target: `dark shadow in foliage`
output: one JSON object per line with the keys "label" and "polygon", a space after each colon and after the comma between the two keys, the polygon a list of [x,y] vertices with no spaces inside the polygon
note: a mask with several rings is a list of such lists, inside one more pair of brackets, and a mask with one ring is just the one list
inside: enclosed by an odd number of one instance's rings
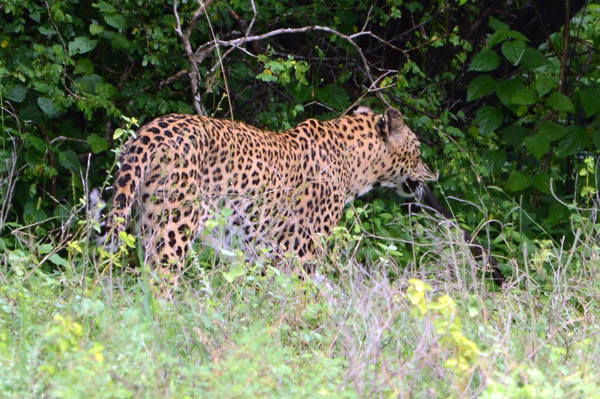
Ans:
{"label": "dark shadow in foliage", "polygon": [[[467,243],[475,259],[484,262],[490,266],[493,282],[500,286],[504,285],[505,278],[499,268],[498,263],[494,257],[489,254],[479,241],[466,230],[462,229],[464,239]],[[421,193],[420,198],[422,203],[433,209],[444,217],[450,220],[454,220],[454,216],[436,197],[432,191],[427,185],[423,184],[420,188]],[[424,207],[416,206],[418,211]]]}

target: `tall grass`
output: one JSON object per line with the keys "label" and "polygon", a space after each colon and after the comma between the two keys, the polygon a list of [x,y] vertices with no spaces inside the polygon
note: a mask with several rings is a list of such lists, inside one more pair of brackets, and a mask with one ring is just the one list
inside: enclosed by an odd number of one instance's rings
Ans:
{"label": "tall grass", "polygon": [[[239,261],[238,266],[225,262],[207,267],[206,256],[191,269],[172,303],[155,299],[148,282],[151,271],[127,270],[126,265],[108,268],[86,251],[85,228],[81,230],[81,239],[59,248],[49,238],[35,237],[36,246],[5,252],[0,267],[0,364],[0,391],[5,398],[41,397],[50,398],[244,398],[249,397],[414,398],[451,397],[514,398],[600,398],[600,312],[597,305],[600,293],[600,246],[596,204],[573,218],[573,244],[557,243],[549,239],[521,245],[503,237],[517,252],[504,261],[504,268],[515,273],[502,290],[492,286],[451,223],[434,216],[421,217],[416,223],[411,215],[395,218],[414,240],[412,260],[400,264],[390,256],[363,265],[353,261],[353,247],[343,243],[348,231],[338,228],[330,261],[319,267],[323,278],[303,278],[268,265]],[[40,248],[51,241],[55,255],[53,268],[41,264]],[[243,272],[225,276],[233,267]]]}

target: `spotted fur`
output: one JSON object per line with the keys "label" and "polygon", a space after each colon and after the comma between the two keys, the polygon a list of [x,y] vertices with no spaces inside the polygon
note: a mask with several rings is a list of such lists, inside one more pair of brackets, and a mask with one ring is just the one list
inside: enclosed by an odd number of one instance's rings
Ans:
{"label": "spotted fur", "polygon": [[[258,248],[271,248],[276,256],[294,252],[302,263],[314,257],[320,236],[327,236],[339,222],[346,203],[377,185],[393,187],[402,195],[413,196],[424,181],[433,178],[420,157],[419,141],[405,123],[400,112],[392,107],[382,115],[360,106],[354,114],[328,121],[310,119],[287,131],[278,133],[259,129],[239,122],[187,115],[166,115],[146,124],[125,145],[115,183],[113,200],[104,231],[115,237],[131,217],[133,206],[141,211],[137,222],[147,261],[164,269],[181,266],[191,241],[199,237],[210,245],[229,246],[237,242],[243,245],[250,254]],[[208,219],[215,219],[223,207],[233,210],[221,234],[205,231]],[[172,277],[175,281],[179,273],[173,273]]]}

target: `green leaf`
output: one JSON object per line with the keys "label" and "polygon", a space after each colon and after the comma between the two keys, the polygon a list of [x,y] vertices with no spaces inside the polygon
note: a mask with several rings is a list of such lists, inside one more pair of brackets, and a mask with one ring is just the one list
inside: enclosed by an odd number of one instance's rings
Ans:
{"label": "green leaf", "polygon": [[78,173],[80,169],[80,164],[79,159],[76,153],[72,149],[68,149],[63,151],[60,151],[58,155],[59,155],[58,160],[61,165],[70,171],[74,173]]}
{"label": "green leaf", "polygon": [[122,31],[126,30],[127,26],[127,19],[121,14],[109,14],[104,16],[104,19],[108,25]]}
{"label": "green leaf", "polygon": [[502,30],[507,31],[509,30],[509,26],[505,23],[495,18],[490,18],[489,22],[489,26],[495,31],[497,31]]}
{"label": "green leaf", "polygon": [[[498,83],[495,90],[498,97],[503,104],[508,107],[512,109],[510,101],[511,97],[513,94],[526,88],[526,87],[520,80],[515,78],[507,81]],[[514,107],[513,111],[515,112],[517,107]]]}
{"label": "green leaf", "polygon": [[23,218],[26,223],[31,223],[47,219],[47,215],[43,209],[38,208],[36,203],[32,202],[29,202],[24,205]]}
{"label": "green leaf", "polygon": [[26,90],[25,86],[18,84],[13,86],[12,86],[5,95],[5,97],[9,99],[18,103],[21,103],[24,99],[26,95]]}
{"label": "green leaf", "polygon": [[581,102],[585,112],[587,118],[600,112],[600,89],[587,88],[582,90],[580,94]]}
{"label": "green leaf", "polygon": [[520,147],[523,143],[525,138],[529,136],[529,130],[523,126],[515,125],[510,125],[501,130],[502,139],[506,144],[511,145],[515,147]]}
{"label": "green leaf", "polygon": [[326,105],[339,111],[343,111],[349,102],[349,97],[345,90],[341,86],[329,84],[315,91],[315,95],[317,99]]}
{"label": "green leaf", "polygon": [[244,275],[245,274],[245,270],[242,264],[237,263],[232,266],[229,272],[223,272],[223,277],[230,283],[232,283],[236,277],[239,277]]}
{"label": "green leaf", "polygon": [[61,110],[60,104],[51,99],[44,97],[40,97],[37,99],[37,103],[40,108],[48,117],[52,118],[57,116],[60,114]]}
{"label": "green leaf", "polygon": [[539,50],[528,47],[526,47],[522,56],[520,63],[520,65],[526,68],[531,69],[535,69],[549,64],[549,62],[545,56]]}
{"label": "green leaf", "polygon": [[591,140],[595,147],[599,150],[600,150],[600,129],[596,129],[596,130],[592,132],[591,136]]}
{"label": "green leaf", "polygon": [[103,26],[96,23],[92,23],[89,27],[89,31],[92,36],[96,36],[101,34],[104,32],[104,28]]}
{"label": "green leaf", "polygon": [[502,124],[503,118],[503,113],[500,108],[488,106],[484,106],[478,110],[475,118],[475,122],[478,126],[481,134],[484,135],[488,135],[494,131]]}
{"label": "green leaf", "polygon": [[507,160],[507,155],[504,149],[497,149],[495,150],[488,150],[483,153],[482,158],[482,163],[487,166],[490,173],[492,174],[500,172],[505,164]]}
{"label": "green leaf", "polygon": [[539,96],[543,96],[549,92],[553,89],[557,87],[558,83],[558,78],[551,76],[541,76],[536,79],[535,84],[535,89],[539,95]]}
{"label": "green leaf", "polygon": [[496,85],[496,81],[488,74],[478,76],[471,80],[467,89],[467,101],[471,101],[482,97],[494,91]]}
{"label": "green leaf", "polygon": [[543,156],[549,151],[550,147],[550,141],[538,133],[532,137],[525,138],[524,143],[529,152],[539,159]]}
{"label": "green leaf", "polygon": [[94,71],[94,66],[92,62],[89,58],[81,58],[76,61],[76,63],[74,71],[76,74],[87,75],[91,75]]}
{"label": "green leaf", "polygon": [[520,40],[513,40],[511,41],[505,41],[502,45],[501,49],[502,53],[508,61],[515,65],[519,64],[521,59],[524,54],[526,46],[525,42]]}
{"label": "green leaf", "polygon": [[104,34],[104,38],[111,41],[111,46],[117,50],[127,50],[132,46],[128,39],[124,35],[117,32],[111,31],[106,31]]}
{"label": "green leaf", "polygon": [[49,261],[58,266],[67,267],[68,267],[68,261],[64,258],[60,256],[61,255],[55,253],[48,258]]}
{"label": "green leaf", "polygon": [[41,254],[47,254],[51,252],[54,247],[52,244],[48,243],[44,244],[39,244],[38,247],[38,252]]}
{"label": "green leaf", "polygon": [[73,41],[69,42],[68,47],[69,55],[72,56],[77,54],[81,54],[86,53],[94,49],[97,45],[97,41],[81,36],[83,37],[76,37]]}
{"label": "green leaf", "polygon": [[509,104],[524,105],[530,105],[536,103],[538,99],[537,93],[533,89],[526,88],[514,93],[510,98]]}
{"label": "green leaf", "polygon": [[274,75],[270,73],[267,73],[266,70],[265,71],[257,75],[256,78],[265,82],[272,82],[277,81],[277,77]]}
{"label": "green leaf", "polygon": [[518,171],[512,170],[509,176],[508,185],[511,191],[518,191],[523,190],[531,184],[528,176]]}
{"label": "green leaf", "polygon": [[561,93],[556,92],[552,92],[549,97],[547,102],[550,107],[556,110],[561,111],[572,113],[575,112],[574,106],[570,99],[565,95]]}
{"label": "green leaf", "polygon": [[498,30],[492,34],[489,38],[487,42],[490,47],[492,47],[502,42],[508,38],[509,34],[508,30]]}
{"label": "green leaf", "polygon": [[557,140],[563,137],[567,133],[567,129],[564,126],[554,122],[543,122],[540,126],[536,136],[539,135],[548,141],[548,142]]}
{"label": "green leaf", "polygon": [[520,41],[526,43],[530,41],[526,36],[517,31],[511,30],[508,31],[509,35],[509,38],[515,39],[516,41]]}
{"label": "green leaf", "polygon": [[501,60],[495,51],[491,50],[483,50],[474,57],[469,69],[475,71],[490,71],[496,69],[500,64]]}
{"label": "green leaf", "polygon": [[550,176],[547,174],[543,173],[539,173],[532,176],[532,182],[534,187],[540,191],[545,194],[551,194],[550,183]]}
{"label": "green leaf", "polygon": [[567,129],[567,133],[565,135],[558,143],[558,149],[562,154],[567,155],[572,155],[583,149],[587,147],[588,143],[588,136],[584,128],[580,126],[576,125],[572,125]]}
{"label": "green leaf", "polygon": [[464,133],[459,129],[455,127],[451,126],[447,126],[445,130],[446,134],[447,134],[454,137],[463,138],[465,137]]}
{"label": "green leaf", "polygon": [[107,140],[100,136],[96,134],[92,134],[87,137],[87,141],[91,148],[92,152],[96,154],[105,151],[109,148],[109,144]]}
{"label": "green leaf", "polygon": [[97,94],[97,87],[103,83],[102,77],[96,74],[91,74],[91,75],[78,78],[74,80],[74,84],[75,83],[78,90],[86,93],[93,94]]}
{"label": "green leaf", "polygon": [[99,1],[98,3],[94,4],[93,3],[93,7],[98,8],[101,13],[104,14],[113,14],[117,12],[117,9],[112,5],[104,1]]}

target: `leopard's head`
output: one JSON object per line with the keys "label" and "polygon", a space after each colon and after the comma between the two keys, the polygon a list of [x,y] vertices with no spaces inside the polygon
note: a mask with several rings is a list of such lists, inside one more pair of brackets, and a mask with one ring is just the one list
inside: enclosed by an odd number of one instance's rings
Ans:
{"label": "leopard's head", "polygon": [[392,165],[389,173],[382,177],[381,184],[395,189],[401,195],[407,197],[421,196],[423,186],[426,181],[436,180],[435,176],[423,162],[421,158],[420,147],[420,143],[416,135],[406,124],[400,111],[394,108],[388,108],[380,118],[377,124],[378,130],[384,142],[385,148],[385,155],[389,158],[388,162]]}

